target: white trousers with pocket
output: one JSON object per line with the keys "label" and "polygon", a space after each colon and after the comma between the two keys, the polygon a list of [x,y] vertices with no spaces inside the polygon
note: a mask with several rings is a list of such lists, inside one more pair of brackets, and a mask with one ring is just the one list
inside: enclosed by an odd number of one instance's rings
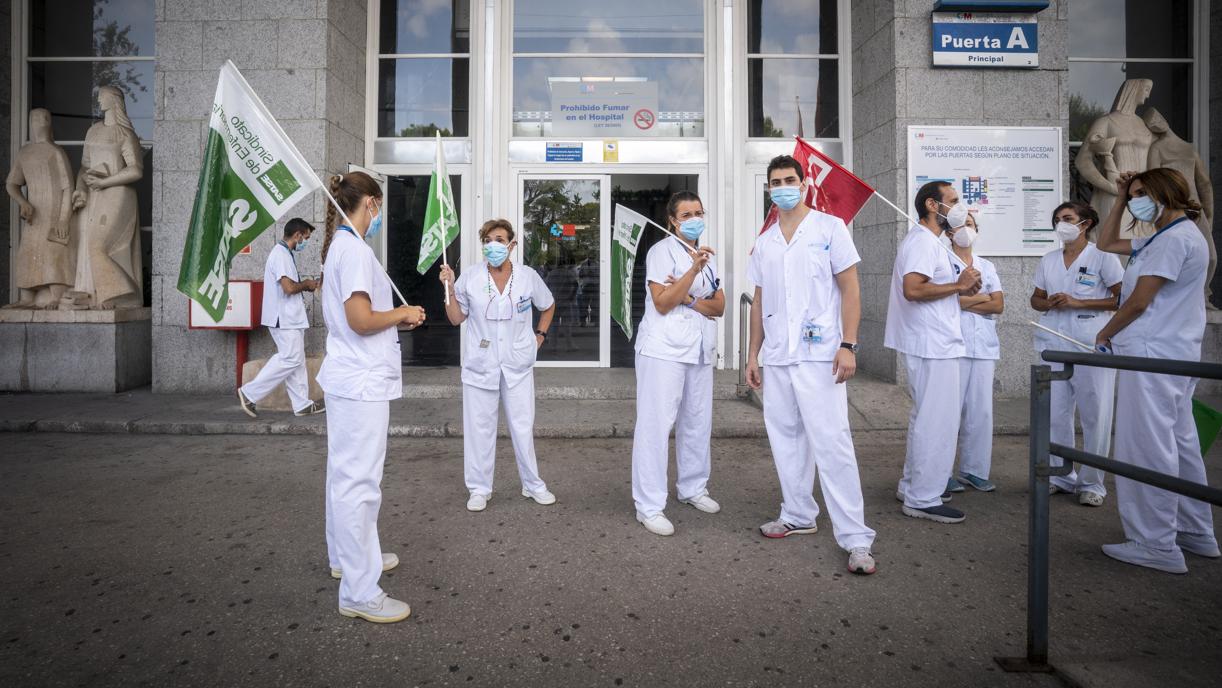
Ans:
{"label": "white trousers with pocket", "polygon": [[635,358],[636,390],[636,418],[632,456],[632,491],[637,514],[645,518],[664,512],[668,497],[669,437],[673,426],[676,438],[677,496],[681,499],[692,499],[705,495],[711,470],[711,452],[710,443],[712,420],[713,367],[711,363],[684,363],[660,359],[638,353]]}
{"label": "white trousers with pocket", "polygon": [[343,576],[339,586],[339,606],[348,607],[371,601],[383,592],[378,584],[382,571],[382,551],[380,546],[377,523],[382,498],[380,485],[383,475],[388,433],[389,401],[360,401],[326,394],[327,414],[326,537],[330,567],[342,570]]}
{"label": "white trousers with pocket", "polygon": [[241,387],[242,393],[252,402],[257,403],[274,390],[280,383],[284,383],[294,411],[300,411],[309,406],[311,401],[308,396],[308,377],[304,349],[304,338],[305,330],[269,327],[268,329],[277,347],[277,353],[271,356],[255,378]]}

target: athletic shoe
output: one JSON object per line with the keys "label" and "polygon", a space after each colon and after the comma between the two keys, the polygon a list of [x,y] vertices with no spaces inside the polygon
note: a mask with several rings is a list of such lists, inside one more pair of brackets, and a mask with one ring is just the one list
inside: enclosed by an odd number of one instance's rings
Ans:
{"label": "athletic shoe", "polygon": [[[945,503],[951,501],[952,497],[949,492],[944,492],[940,497],[942,502]],[[902,504],[905,500],[905,495],[901,492],[897,490],[895,494],[896,500]]]}
{"label": "athletic shoe", "polygon": [[1135,565],[1175,574],[1185,574],[1188,570],[1181,550],[1159,551],[1130,540],[1120,544],[1103,545],[1102,550],[1104,554],[1116,560]]}
{"label": "athletic shoe", "polygon": [[410,607],[407,603],[388,597],[384,592],[372,601],[351,607],[339,606],[338,611],[343,616],[353,618],[361,618],[376,623],[392,623],[404,620],[410,615]]}
{"label": "athletic shoe", "polygon": [[948,494],[951,493],[961,493],[965,491],[965,487],[952,477],[948,479],[947,485],[944,493]]}
{"label": "athletic shoe", "polygon": [[638,513],[636,519],[650,532],[662,536],[668,536],[673,535],[674,531],[673,525],[661,512],[645,519]]}
{"label": "athletic shoe", "polygon": [[1083,491],[1078,494],[1079,505],[1097,507],[1104,505],[1104,497],[1094,492],[1087,491]]}
{"label": "athletic shoe", "polygon": [[545,489],[540,492],[532,492],[524,488],[522,491],[521,496],[532,499],[538,504],[547,506],[555,504],[557,500],[555,496],[549,491]]}
{"label": "athletic shoe", "polygon": [[1215,537],[1209,535],[1179,532],[1176,538],[1177,545],[1182,549],[1198,556],[1209,558],[1218,558],[1222,555]]}
{"label": "athletic shoe", "polygon": [[679,499],[680,502],[690,505],[699,510],[705,513],[714,514],[719,512],[721,508],[719,504],[706,494],[689,499]]}
{"label": "athletic shoe", "polygon": [[1050,482],[1049,485],[1049,495],[1064,494],[1072,494],[1074,491],[1060,487],[1054,483]]}
{"label": "athletic shoe", "polygon": [[486,507],[490,497],[472,492],[466,505],[467,510],[473,512],[482,512]]}
{"label": "athletic shoe", "polygon": [[[399,565],[399,559],[395,553],[382,553],[382,571],[384,572],[393,569]],[[333,578],[338,579],[342,579],[342,570],[338,568],[331,568],[330,573]]]}
{"label": "athletic shoe", "polygon": [[852,549],[849,554],[848,561],[848,569],[851,573],[863,575],[869,575],[876,572],[876,565],[871,553],[868,548],[861,547]]}
{"label": "athletic shoe", "polygon": [[765,537],[772,538],[782,538],[797,534],[813,534],[817,532],[817,525],[815,524],[805,527],[796,527],[779,519],[774,521],[763,524],[759,528],[761,532]]}
{"label": "athletic shoe", "polygon": [[239,386],[237,390],[237,397],[241,408],[246,414],[252,418],[257,418],[256,404],[248,399]]}
{"label": "athletic shoe", "polygon": [[990,492],[995,490],[996,486],[990,481],[965,472],[961,472],[958,477],[957,481],[962,484],[969,485],[979,491],[986,492]]}
{"label": "athletic shoe", "polygon": [[930,520],[938,523],[949,524],[959,523],[965,520],[965,514],[957,509],[941,505],[925,508],[913,508],[906,505],[902,507],[902,514],[915,518]]}
{"label": "athletic shoe", "polygon": [[306,407],[300,410],[294,412],[294,416],[304,416],[317,414],[325,412],[325,403],[322,399],[317,401],[313,401]]}

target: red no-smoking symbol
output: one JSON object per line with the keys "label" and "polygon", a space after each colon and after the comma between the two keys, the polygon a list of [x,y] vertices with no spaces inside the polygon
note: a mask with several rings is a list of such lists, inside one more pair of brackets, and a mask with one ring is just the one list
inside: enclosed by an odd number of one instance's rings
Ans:
{"label": "red no-smoking symbol", "polygon": [[639,129],[646,130],[650,129],[655,123],[655,115],[650,109],[639,109],[634,115],[633,119],[634,123]]}

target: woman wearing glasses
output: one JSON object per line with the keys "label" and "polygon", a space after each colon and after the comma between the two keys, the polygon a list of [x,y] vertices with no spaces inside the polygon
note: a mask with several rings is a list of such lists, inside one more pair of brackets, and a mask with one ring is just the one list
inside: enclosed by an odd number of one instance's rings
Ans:
{"label": "woman wearing glasses", "polygon": [[725,299],[712,259],[713,251],[698,244],[705,227],[703,204],[697,195],[691,191],[678,191],[667,203],[668,224],[675,233],[651,247],[646,260],[645,312],[637,335],[635,367],[637,384],[636,417],[632,462],[632,485],[637,519],[650,532],[664,536],[674,534],[673,526],[663,513],[668,498],[667,479],[670,430],[676,428],[677,493],[680,501],[706,513],[717,513],[721,507],[708,495],[707,486],[711,466],[710,441],[712,418],[713,367],[716,359],[716,320],[724,313]]}
{"label": "woman wearing glasses", "polygon": [[[499,404],[503,404],[516,457],[523,495],[542,505],[552,505],[557,500],[539,477],[533,439],[535,392],[533,373],[537,349],[542,346],[554,312],[554,298],[535,270],[508,259],[516,243],[513,226],[504,218],[486,221],[479,231],[485,262],[469,267],[456,282],[452,268],[444,264],[439,278],[452,297],[446,306],[447,317],[453,326],[468,322],[462,366],[464,443],[464,478],[470,494],[466,509],[475,512],[484,510],[492,492]],[[542,311],[537,329],[532,329],[533,309]]]}

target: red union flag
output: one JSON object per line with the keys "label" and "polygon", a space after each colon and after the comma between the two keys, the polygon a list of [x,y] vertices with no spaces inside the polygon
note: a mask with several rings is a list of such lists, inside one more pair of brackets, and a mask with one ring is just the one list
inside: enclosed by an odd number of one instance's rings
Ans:
{"label": "red union flag", "polygon": [[[805,177],[811,182],[804,203],[811,208],[841,218],[846,224],[850,222],[874,193],[874,189],[848,170],[799,137],[795,137],[796,141],[793,157],[803,166]],[[759,233],[761,233],[778,220],[777,206],[772,205]]]}

